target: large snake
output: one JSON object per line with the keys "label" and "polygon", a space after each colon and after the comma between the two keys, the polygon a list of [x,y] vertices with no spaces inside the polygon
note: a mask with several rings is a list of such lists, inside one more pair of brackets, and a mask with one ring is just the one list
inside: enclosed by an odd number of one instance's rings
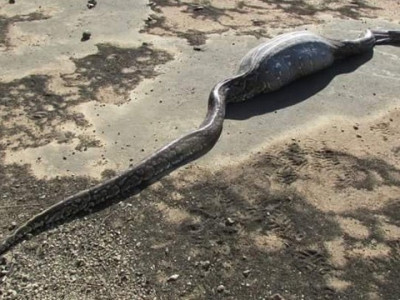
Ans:
{"label": "large snake", "polygon": [[57,203],[34,216],[18,228],[0,244],[0,256],[32,234],[42,232],[47,228],[63,222],[83,213],[89,213],[97,207],[111,204],[124,199],[140,191],[152,183],[181,166],[200,157],[211,149],[217,141],[221,133],[225,114],[226,103],[246,100],[259,94],[274,91],[301,77],[314,73],[333,64],[335,60],[369,51],[377,44],[391,44],[400,43],[400,31],[372,31],[368,30],[364,37],[354,40],[336,40],[328,39],[306,31],[296,32],[281,35],[256,47],[246,54],[240,64],[238,75],[220,82],[212,89],[209,98],[207,115],[199,128],[169,143],[135,166],[107,181],[71,196]]}

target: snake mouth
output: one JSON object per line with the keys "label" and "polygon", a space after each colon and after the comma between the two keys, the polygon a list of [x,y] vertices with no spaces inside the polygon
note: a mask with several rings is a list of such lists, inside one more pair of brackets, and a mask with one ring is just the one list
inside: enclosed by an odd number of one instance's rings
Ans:
{"label": "snake mouth", "polygon": [[376,40],[376,44],[381,44],[394,45],[399,44],[400,46],[400,30],[372,30],[372,32]]}

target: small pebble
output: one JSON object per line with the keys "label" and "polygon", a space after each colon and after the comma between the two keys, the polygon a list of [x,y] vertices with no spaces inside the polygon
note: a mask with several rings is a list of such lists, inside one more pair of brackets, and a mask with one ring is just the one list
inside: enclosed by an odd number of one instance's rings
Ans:
{"label": "small pebble", "polygon": [[115,261],[120,261],[121,259],[121,255],[116,255],[113,257]]}
{"label": "small pebble", "polygon": [[251,271],[252,270],[245,270],[244,272],[243,270],[243,275],[246,277],[248,277]]}
{"label": "small pebble", "polygon": [[9,4],[15,4],[15,0],[9,0]]}
{"label": "small pebble", "polygon": [[207,271],[208,270],[209,270],[211,264],[209,260],[205,260],[207,261],[200,261],[200,265],[203,269]]}
{"label": "small pebble", "polygon": [[0,278],[8,274],[10,272],[7,270],[4,270],[0,271]]}
{"label": "small pebble", "polygon": [[284,300],[286,299],[282,297],[284,296],[282,296],[278,293],[275,294],[270,297],[270,300]]}
{"label": "small pebble", "polygon": [[217,291],[218,293],[222,293],[225,289],[224,285],[220,285],[217,287]]}
{"label": "small pebble", "polygon": [[75,261],[75,266],[79,268],[80,267],[84,266],[85,265],[85,261],[82,259],[77,259],[76,263]]}
{"label": "small pebble", "polygon": [[179,278],[179,274],[173,274],[175,275],[171,275],[167,280],[167,282],[175,281]]}
{"label": "small pebble", "polygon": [[87,7],[90,9],[94,8],[97,4],[97,1],[95,0],[89,0],[87,4]]}
{"label": "small pebble", "polygon": [[229,225],[233,225],[235,222],[232,218],[228,217],[226,221],[226,224]]}
{"label": "small pebble", "polygon": [[7,260],[6,257],[2,256],[1,258],[0,256],[0,265],[6,265],[7,264]]}
{"label": "small pebble", "polygon": [[43,111],[40,111],[33,114],[33,116],[34,118],[39,119],[43,118],[47,116],[47,113]]}
{"label": "small pebble", "polygon": [[12,221],[9,227],[9,230],[12,230],[16,228],[17,224],[14,220],[13,223]]}
{"label": "small pebble", "polygon": [[82,35],[81,41],[86,41],[90,39],[91,37],[91,33],[88,31],[84,31]]}

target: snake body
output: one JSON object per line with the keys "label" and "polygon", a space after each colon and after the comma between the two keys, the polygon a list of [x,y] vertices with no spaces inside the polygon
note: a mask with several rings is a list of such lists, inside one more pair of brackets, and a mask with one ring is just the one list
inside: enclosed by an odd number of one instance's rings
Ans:
{"label": "snake body", "polygon": [[328,39],[306,31],[302,31],[281,35],[252,49],[242,60],[237,75],[220,82],[212,89],[209,98],[207,114],[199,128],[169,143],[135,166],[107,181],[71,196],[57,203],[34,216],[19,227],[0,244],[0,256],[32,234],[38,233],[55,224],[61,223],[83,213],[90,213],[95,207],[112,203],[119,201],[139,192],[152,183],[181,166],[200,157],[210,150],[216,143],[221,133],[225,114],[225,108],[227,103],[247,100],[259,94],[274,91],[301,77],[314,73],[333,64],[336,59],[369,51],[377,44],[392,44],[400,42],[400,31],[368,31],[361,39],[340,41]]}

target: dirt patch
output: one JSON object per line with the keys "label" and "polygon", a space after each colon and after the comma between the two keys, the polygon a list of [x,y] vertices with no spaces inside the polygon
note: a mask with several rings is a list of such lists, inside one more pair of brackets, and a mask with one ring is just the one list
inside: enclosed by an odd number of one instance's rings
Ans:
{"label": "dirt patch", "polygon": [[[218,170],[209,170],[192,166],[160,181],[137,196],[100,212],[41,234],[23,243],[14,250],[14,257],[8,256],[3,266],[3,294],[5,299],[12,299],[15,292],[19,300],[34,295],[42,299],[66,297],[109,298],[128,299],[136,294],[151,298],[162,295],[166,299],[220,299],[267,298],[278,292],[287,299],[352,299],[374,295],[379,299],[395,299],[400,292],[397,284],[400,267],[400,245],[396,233],[400,220],[398,214],[392,213],[394,205],[399,205],[397,177],[400,171],[392,164],[399,156],[388,157],[384,150],[373,152],[361,143],[346,144],[347,150],[338,144],[330,145],[330,135],[337,130],[333,127],[309,134],[306,138],[269,147],[237,165]],[[29,217],[13,206],[13,199],[20,197],[16,205],[40,204],[29,210],[29,216],[48,204],[93,183],[83,178],[39,181],[30,176],[26,168],[13,166],[5,170],[2,181],[6,206],[3,211],[19,222]],[[346,185],[338,185],[334,174],[344,174],[350,170],[364,170],[364,162],[375,162],[367,170],[381,175],[381,180],[365,185],[354,184],[350,179]],[[397,123],[393,123],[385,133],[368,129],[383,120],[378,120],[371,124],[365,123],[371,142],[388,134],[393,135],[384,149],[393,149],[398,140]],[[386,193],[372,201],[379,201],[379,205],[362,206],[364,199],[385,187]],[[342,199],[333,210],[327,210],[321,203],[339,194]],[[3,231],[6,235],[11,223],[8,218],[1,218]],[[337,138],[352,138],[353,131],[345,131]],[[396,112],[383,118],[397,120],[400,114]],[[310,193],[316,179],[321,187]],[[347,201],[358,202],[358,205],[347,205]],[[352,154],[355,149],[364,155]]]}
{"label": "dirt patch", "polygon": [[361,222],[355,219],[351,218],[345,218],[341,217],[337,219],[344,233],[356,239],[364,239],[368,238],[369,234],[369,232],[368,227],[364,226]]}
{"label": "dirt patch", "polygon": [[2,118],[0,136],[2,140],[1,149],[17,150],[22,148],[43,146],[54,141],[61,143],[67,143],[75,139],[79,139],[78,151],[88,147],[98,147],[101,142],[85,133],[81,133],[75,128],[86,128],[90,125],[82,113],[74,111],[74,107],[82,102],[95,101],[106,103],[120,104],[129,101],[129,93],[143,78],[151,78],[157,75],[155,67],[172,59],[167,52],[153,49],[148,45],[143,45],[138,48],[122,48],[106,44],[100,44],[96,54],[73,60],[76,66],[76,70],[73,74],[35,75],[29,76],[6,83],[0,83],[0,111]]}
{"label": "dirt patch", "polygon": [[[368,17],[385,17],[390,20],[397,19],[397,15],[393,13],[393,7],[382,2],[370,1],[337,1],[321,0],[317,1],[305,0],[293,0],[285,1],[267,0],[233,1],[222,0],[212,1],[204,1],[190,0],[184,1],[162,0],[153,0],[149,5],[155,13],[147,19],[143,32],[159,35],[171,35],[186,38],[191,45],[200,45],[205,43],[207,34],[224,32],[232,30],[239,35],[252,35],[258,37],[269,37],[269,29],[274,28],[285,28],[309,24],[323,23],[328,18],[360,19]],[[395,10],[400,12],[400,5],[396,4]]]}
{"label": "dirt patch", "polygon": [[57,128],[64,122],[71,121],[78,126],[87,126],[88,124],[83,114],[72,112],[69,110],[69,106],[79,103],[79,101],[66,101],[63,96],[50,92],[47,87],[49,77],[40,75],[32,75],[21,79],[17,79],[8,83],[0,83],[0,107],[2,115],[1,129],[2,145],[2,149],[7,148],[13,150],[29,147],[35,147],[47,144],[55,140],[61,143],[68,141],[76,135],[72,131],[60,132]]}
{"label": "dirt patch", "polygon": [[400,227],[392,224],[390,224],[384,221],[381,221],[381,230],[386,240],[392,240],[392,241],[396,240],[400,240]]}
{"label": "dirt patch", "polygon": [[101,44],[97,45],[98,53],[78,59],[72,59],[77,68],[73,74],[67,74],[61,75],[67,86],[77,88],[81,99],[97,100],[98,102],[120,104],[129,101],[129,92],[136,87],[141,80],[145,78],[152,78],[156,76],[155,66],[166,63],[174,58],[171,55],[164,51],[152,49],[148,44],[144,43],[141,47],[132,49],[128,48],[121,48],[107,44]]}
{"label": "dirt patch", "polygon": [[30,13],[32,14],[13,16],[15,17],[0,16],[0,50],[8,50],[11,46],[11,45],[7,36],[9,29],[10,26],[15,23],[20,22],[24,22],[49,19],[49,17],[40,13]]}

